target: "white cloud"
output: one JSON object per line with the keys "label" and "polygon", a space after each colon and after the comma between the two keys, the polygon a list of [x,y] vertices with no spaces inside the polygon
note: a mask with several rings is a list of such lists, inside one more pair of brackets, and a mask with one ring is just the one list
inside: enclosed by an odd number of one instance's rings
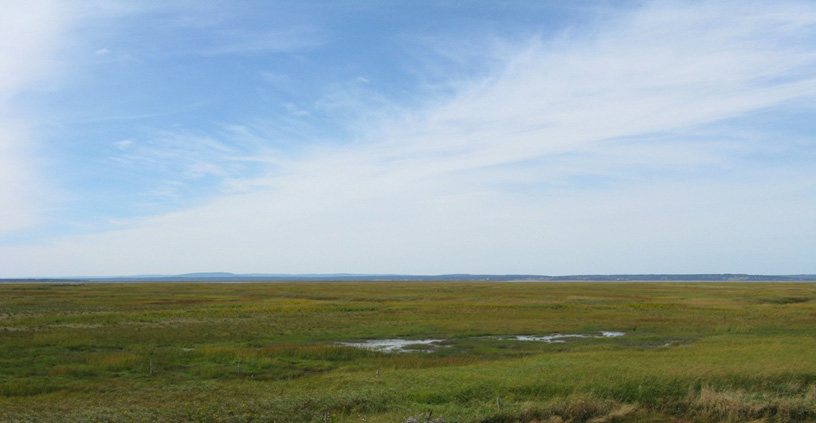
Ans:
{"label": "white cloud", "polygon": [[298,107],[294,104],[292,103],[287,103],[283,105],[287,112],[294,116],[301,117],[305,117],[310,115],[310,113],[309,112]]}
{"label": "white cloud", "polygon": [[126,139],[127,140],[122,140],[114,143],[114,144],[118,150],[124,151],[128,149],[133,144],[132,140]]}
{"label": "white cloud", "polygon": [[61,8],[59,3],[51,1],[31,2],[12,2],[3,2],[0,17],[0,202],[3,210],[0,222],[0,234],[30,226],[38,221],[43,208],[48,206],[48,197],[52,195],[39,175],[40,165],[35,157],[38,147],[30,135],[27,119],[15,111],[15,99],[47,76],[53,67],[53,54],[62,41],[61,36],[66,27],[69,12]]}
{"label": "white cloud", "polygon": [[265,82],[269,83],[277,88],[286,89],[291,89],[292,82],[292,78],[287,75],[273,72],[261,72],[261,76]]}
{"label": "white cloud", "polygon": [[0,59],[0,77],[0,98],[3,102],[1,106],[7,114],[11,97],[49,73],[52,54],[59,43],[59,37],[64,29],[67,11],[62,10],[57,1],[43,1],[41,2],[4,2],[2,15],[0,15]]}
{"label": "white cloud", "polygon": [[23,123],[7,118],[0,120],[0,170],[0,204],[2,204],[2,219],[0,219],[0,234],[6,232],[31,226],[39,220],[39,215],[44,204],[41,198],[44,192],[43,182],[38,179],[36,171],[37,163],[33,158],[26,144],[29,138]]}
{"label": "white cloud", "polygon": [[[345,90],[317,105],[325,110],[346,109],[390,119],[359,120],[365,139],[342,146],[321,145],[306,153],[255,158],[270,165],[264,177],[231,181],[244,193],[220,197],[205,205],[183,211],[131,221],[128,229],[61,240],[49,246],[0,249],[0,255],[17,263],[11,271],[23,274],[115,274],[217,270],[248,272],[531,272],[535,273],[698,272],[790,273],[812,271],[810,258],[801,252],[816,249],[816,219],[813,215],[816,168],[765,163],[742,163],[745,152],[764,153],[775,140],[746,128],[742,134],[709,125],[763,111],[783,110],[791,101],[816,97],[816,50],[807,42],[816,36],[816,9],[809,3],[660,3],[602,24],[595,31],[547,40],[534,39],[523,49],[490,54],[507,59],[500,71],[482,79],[450,82],[460,89],[455,97],[405,114]],[[186,161],[192,171],[213,173],[207,160]]]}
{"label": "white cloud", "polygon": [[317,47],[325,42],[325,35],[311,28],[295,28],[290,30],[272,31],[260,34],[251,32],[235,31],[225,35],[227,39],[224,43],[190,51],[188,53],[207,56],[227,54],[248,54],[264,52],[289,52]]}
{"label": "white cloud", "polygon": [[110,54],[112,52],[108,49],[106,48],[102,48],[95,51],[94,54],[99,56],[106,55]]}

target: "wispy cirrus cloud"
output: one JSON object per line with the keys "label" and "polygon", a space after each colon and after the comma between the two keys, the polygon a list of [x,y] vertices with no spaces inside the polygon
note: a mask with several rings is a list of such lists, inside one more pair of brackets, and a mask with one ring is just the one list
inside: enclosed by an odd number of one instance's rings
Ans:
{"label": "wispy cirrus cloud", "polygon": [[[159,143],[140,151],[136,140],[121,158],[149,169],[169,166],[214,176],[225,190],[204,204],[171,213],[130,220],[119,230],[61,240],[51,246],[8,249],[1,255],[19,260],[18,272],[37,267],[47,274],[108,274],[199,271],[202,261],[219,270],[290,272],[399,272],[414,273],[475,272],[588,273],[645,272],[801,272],[811,264],[800,252],[815,249],[816,168],[813,141],[791,136],[769,122],[798,113],[813,114],[808,105],[816,96],[816,50],[806,41],[816,38],[816,7],[809,3],[716,2],[700,3],[660,2],[608,14],[581,29],[531,38],[520,47],[496,41],[488,69],[448,81],[449,89],[403,106],[366,84],[364,90],[355,81],[328,91],[312,108],[347,121],[355,138],[334,144],[318,140],[296,149],[274,148],[282,130],[274,125],[238,125],[202,143]],[[226,160],[259,165],[250,173],[226,170]],[[295,129],[308,124],[291,116],[283,125]],[[48,256],[50,268],[38,266],[37,256]],[[200,151],[186,152],[181,145],[198,144]],[[245,150],[236,150],[235,141],[247,142]],[[275,73],[274,84],[288,82]],[[93,272],[86,258],[94,256]]]}
{"label": "wispy cirrus cloud", "polygon": [[[224,192],[227,188],[224,181],[235,178],[245,178],[257,173],[257,161],[250,158],[263,151],[257,143],[248,137],[235,134],[239,129],[232,127],[213,134],[194,134],[165,131],[158,131],[147,135],[140,139],[130,139],[114,142],[117,152],[111,154],[108,160],[111,165],[116,166],[120,171],[140,176],[133,180],[145,206],[154,203],[158,207],[169,198],[183,199],[193,193],[193,202],[197,198]],[[202,186],[202,180],[211,181]],[[218,139],[229,139],[229,143]],[[206,193],[197,193],[203,189]]]}
{"label": "wispy cirrus cloud", "polygon": [[272,52],[276,53],[298,51],[319,46],[325,43],[326,35],[317,30],[308,28],[298,28],[260,33],[252,31],[235,31],[219,34],[218,41],[214,41],[211,46],[183,51],[182,53],[201,55],[248,54],[267,53]]}
{"label": "wispy cirrus cloud", "polygon": [[3,5],[3,12],[0,16],[0,170],[0,203],[3,209],[0,221],[0,234],[31,226],[40,220],[42,211],[49,206],[48,196],[54,194],[41,177],[39,172],[43,164],[36,158],[37,144],[31,135],[27,117],[16,111],[15,104],[18,96],[50,74],[54,60],[54,54],[63,41],[61,37],[69,24],[69,11],[61,9],[58,3],[45,1],[38,3],[22,2],[9,2]]}

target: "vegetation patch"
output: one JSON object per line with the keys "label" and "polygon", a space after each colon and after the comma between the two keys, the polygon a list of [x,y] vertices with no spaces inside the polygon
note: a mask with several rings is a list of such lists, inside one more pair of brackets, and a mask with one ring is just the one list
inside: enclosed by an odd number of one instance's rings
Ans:
{"label": "vegetation patch", "polygon": [[[805,283],[466,283],[462,282],[374,283],[336,283],[0,285],[0,422],[409,422],[743,422],[816,422],[816,302],[816,285]],[[389,341],[387,348],[363,340]]]}

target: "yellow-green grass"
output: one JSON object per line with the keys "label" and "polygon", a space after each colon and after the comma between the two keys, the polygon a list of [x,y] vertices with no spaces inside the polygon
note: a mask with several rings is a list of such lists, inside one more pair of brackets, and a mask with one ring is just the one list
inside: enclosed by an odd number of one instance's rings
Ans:
{"label": "yellow-green grass", "polygon": [[[816,283],[485,283],[481,282],[349,283],[325,283],[0,285],[0,422],[260,421],[371,422],[438,421],[455,422],[636,421],[816,421]],[[362,350],[337,343],[390,338],[447,340],[433,351],[391,354]],[[518,341],[509,336],[563,333],[598,334],[601,330],[626,332],[620,338],[573,338],[563,345]]]}

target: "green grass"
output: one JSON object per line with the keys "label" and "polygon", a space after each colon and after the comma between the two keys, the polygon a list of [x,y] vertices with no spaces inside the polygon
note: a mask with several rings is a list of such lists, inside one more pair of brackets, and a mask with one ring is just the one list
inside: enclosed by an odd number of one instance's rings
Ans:
{"label": "green grass", "polygon": [[[144,284],[18,285],[0,284],[0,422],[402,422],[411,421],[480,422],[719,422],[763,421],[794,422],[816,421],[816,285],[808,283],[358,283]],[[389,338],[446,340],[432,352],[382,353],[343,346],[336,343]],[[601,330],[626,332],[621,338],[573,338],[562,344],[523,342],[506,337],[563,333],[599,334]]]}

